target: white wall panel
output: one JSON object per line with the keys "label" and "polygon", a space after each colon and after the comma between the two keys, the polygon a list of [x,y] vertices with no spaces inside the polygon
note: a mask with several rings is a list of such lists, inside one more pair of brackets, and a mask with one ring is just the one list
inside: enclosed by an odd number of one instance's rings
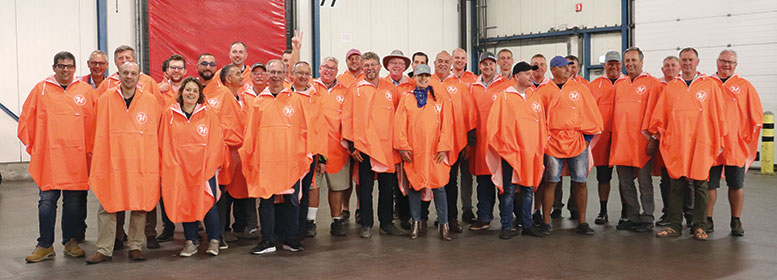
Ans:
{"label": "white wall panel", "polygon": [[120,1],[107,1],[107,52],[109,64],[108,73],[113,73],[118,71],[117,67],[113,62],[113,52],[119,45],[128,45],[136,49],[136,43],[135,36],[136,28],[135,0],[124,0]]}
{"label": "white wall panel", "polygon": [[[487,0],[487,25],[496,27],[487,31],[487,35],[490,37],[543,32],[548,32],[550,28],[561,29],[576,27],[612,26],[620,24],[621,6],[621,0],[566,0],[548,1],[526,0]],[[583,4],[583,12],[575,12],[575,6],[578,2]]]}
{"label": "white wall panel", "polygon": [[[321,9],[321,57],[333,56],[340,60],[339,71],[343,72],[347,68],[343,60],[346,52],[352,48],[357,48],[363,52],[373,51],[382,57],[388,54],[395,49],[402,50],[408,57],[417,51],[424,51],[432,60],[436,54],[443,49],[450,52],[459,45],[459,17],[457,7],[457,1],[447,0],[427,0],[423,1],[411,0],[384,1],[372,0],[348,1],[337,1],[334,8],[329,7],[329,1]],[[301,2],[301,5],[309,5],[309,2]],[[310,50],[303,47],[303,53]],[[385,75],[387,71],[383,70],[381,75]]]}
{"label": "white wall panel", "polygon": [[[751,82],[758,91],[765,111],[777,112],[777,67],[777,57],[774,53],[777,43],[777,1],[767,0],[756,0],[740,2],[733,4],[727,0],[693,1],[650,0],[652,1],[635,1],[635,42],[645,53],[645,70],[657,76],[662,76],[660,69],[663,58],[669,55],[677,56],[680,49],[689,46],[697,48],[700,58],[699,71],[708,74],[716,73],[716,60],[720,51],[726,48],[732,48],[738,52],[738,62],[737,73]],[[699,4],[703,4],[704,8],[699,10]],[[755,162],[756,167],[761,163]]]}
{"label": "white wall panel", "polygon": [[[89,53],[96,48],[96,2],[88,0],[69,0],[21,1],[8,1],[0,13],[0,28],[4,39],[0,44],[0,52],[11,54],[6,62],[9,66],[0,71],[0,75],[8,79],[0,86],[0,101],[17,115],[21,114],[21,106],[26,99],[30,89],[39,81],[52,74],[52,58],[58,51],[67,50],[74,54],[77,60],[76,76],[89,72],[85,62]],[[16,136],[17,123],[3,113],[0,114],[0,162],[10,162],[30,159]]]}

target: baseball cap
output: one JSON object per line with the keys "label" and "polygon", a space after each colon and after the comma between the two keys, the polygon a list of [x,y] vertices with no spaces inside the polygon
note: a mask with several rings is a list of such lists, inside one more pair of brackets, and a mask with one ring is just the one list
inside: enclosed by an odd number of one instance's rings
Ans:
{"label": "baseball cap", "polygon": [[496,62],[496,59],[494,54],[490,52],[483,52],[485,53],[481,53],[480,57],[479,62],[481,62],[487,59],[490,59]]}
{"label": "baseball cap", "polygon": [[605,62],[612,61],[614,60],[620,62],[622,61],[620,52],[614,51],[608,51],[605,55]]}
{"label": "baseball cap", "polygon": [[417,65],[413,73],[414,73],[414,76],[425,74],[431,75],[431,69],[428,65],[424,64],[421,64]]}
{"label": "baseball cap", "polygon": [[360,56],[362,55],[360,51],[357,49],[350,49],[346,54],[346,59],[350,57],[352,55],[357,54],[355,55],[360,55]]}
{"label": "baseball cap", "polygon": [[526,62],[522,61],[521,61],[514,66],[512,72],[513,75],[517,74],[521,72],[532,70],[537,70],[539,66],[535,65],[531,65]]}
{"label": "baseball cap", "polygon": [[550,63],[550,67],[562,67],[571,64],[565,57],[560,56],[556,56],[552,58]]}

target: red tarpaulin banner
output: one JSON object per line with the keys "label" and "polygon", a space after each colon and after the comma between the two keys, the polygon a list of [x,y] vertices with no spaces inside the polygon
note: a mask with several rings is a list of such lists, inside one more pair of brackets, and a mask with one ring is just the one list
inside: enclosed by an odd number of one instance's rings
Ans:
{"label": "red tarpaulin banner", "polygon": [[161,0],[148,0],[149,24],[149,51],[150,75],[159,82],[163,77],[161,68],[163,61],[173,54],[181,54],[186,60],[187,76],[197,76],[196,65],[198,56],[203,53],[209,53],[214,55],[219,68],[231,62],[228,55],[230,45],[237,40],[246,43],[248,55],[245,64],[249,66],[256,62],[266,63],[269,59],[279,58],[286,46],[285,27],[285,0],[265,0],[261,1],[241,0],[191,0],[183,1]]}

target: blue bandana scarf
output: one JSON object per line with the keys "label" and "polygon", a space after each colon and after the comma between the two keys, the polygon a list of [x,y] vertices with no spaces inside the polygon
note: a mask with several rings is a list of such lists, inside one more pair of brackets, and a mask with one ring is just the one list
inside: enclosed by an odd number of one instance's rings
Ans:
{"label": "blue bandana scarf", "polygon": [[413,94],[415,95],[417,101],[417,105],[419,109],[425,106],[427,102],[428,94],[430,87],[428,87],[424,89],[419,89],[416,87],[417,88],[413,90]]}

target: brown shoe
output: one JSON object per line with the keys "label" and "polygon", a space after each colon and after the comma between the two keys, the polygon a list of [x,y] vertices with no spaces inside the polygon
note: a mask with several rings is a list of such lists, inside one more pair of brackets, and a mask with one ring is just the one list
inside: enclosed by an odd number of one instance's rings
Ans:
{"label": "brown shoe", "polygon": [[459,224],[458,220],[454,219],[455,220],[451,220],[449,226],[450,224],[450,231],[454,233],[462,233],[463,231],[462,227]]}
{"label": "brown shoe", "polygon": [[441,239],[447,241],[451,241],[449,224],[443,224],[439,226],[440,237]]}
{"label": "brown shoe", "polygon": [[150,236],[147,236],[147,248],[152,249],[156,249],[161,247],[160,244],[154,235]]}
{"label": "brown shoe", "polygon": [[65,255],[76,258],[85,256],[85,253],[83,249],[79,247],[78,242],[75,238],[71,238],[64,246],[64,250],[63,251]]}
{"label": "brown shoe", "polygon": [[428,229],[428,221],[426,220],[421,220],[420,223],[420,234],[426,234]]}
{"label": "brown shoe", "polygon": [[470,225],[470,231],[475,231],[486,230],[490,228],[490,222],[477,221]]}
{"label": "brown shoe", "polygon": [[101,263],[103,262],[112,260],[112,257],[110,256],[106,256],[101,253],[97,252],[96,254],[91,257],[86,259],[86,263],[89,264],[94,264]]}
{"label": "brown shoe", "polygon": [[128,254],[130,259],[134,261],[145,261],[145,258],[141,250],[130,250]]}
{"label": "brown shoe", "polygon": [[46,248],[36,246],[33,252],[24,259],[29,263],[34,263],[53,258],[56,255],[54,251],[53,246]]}

